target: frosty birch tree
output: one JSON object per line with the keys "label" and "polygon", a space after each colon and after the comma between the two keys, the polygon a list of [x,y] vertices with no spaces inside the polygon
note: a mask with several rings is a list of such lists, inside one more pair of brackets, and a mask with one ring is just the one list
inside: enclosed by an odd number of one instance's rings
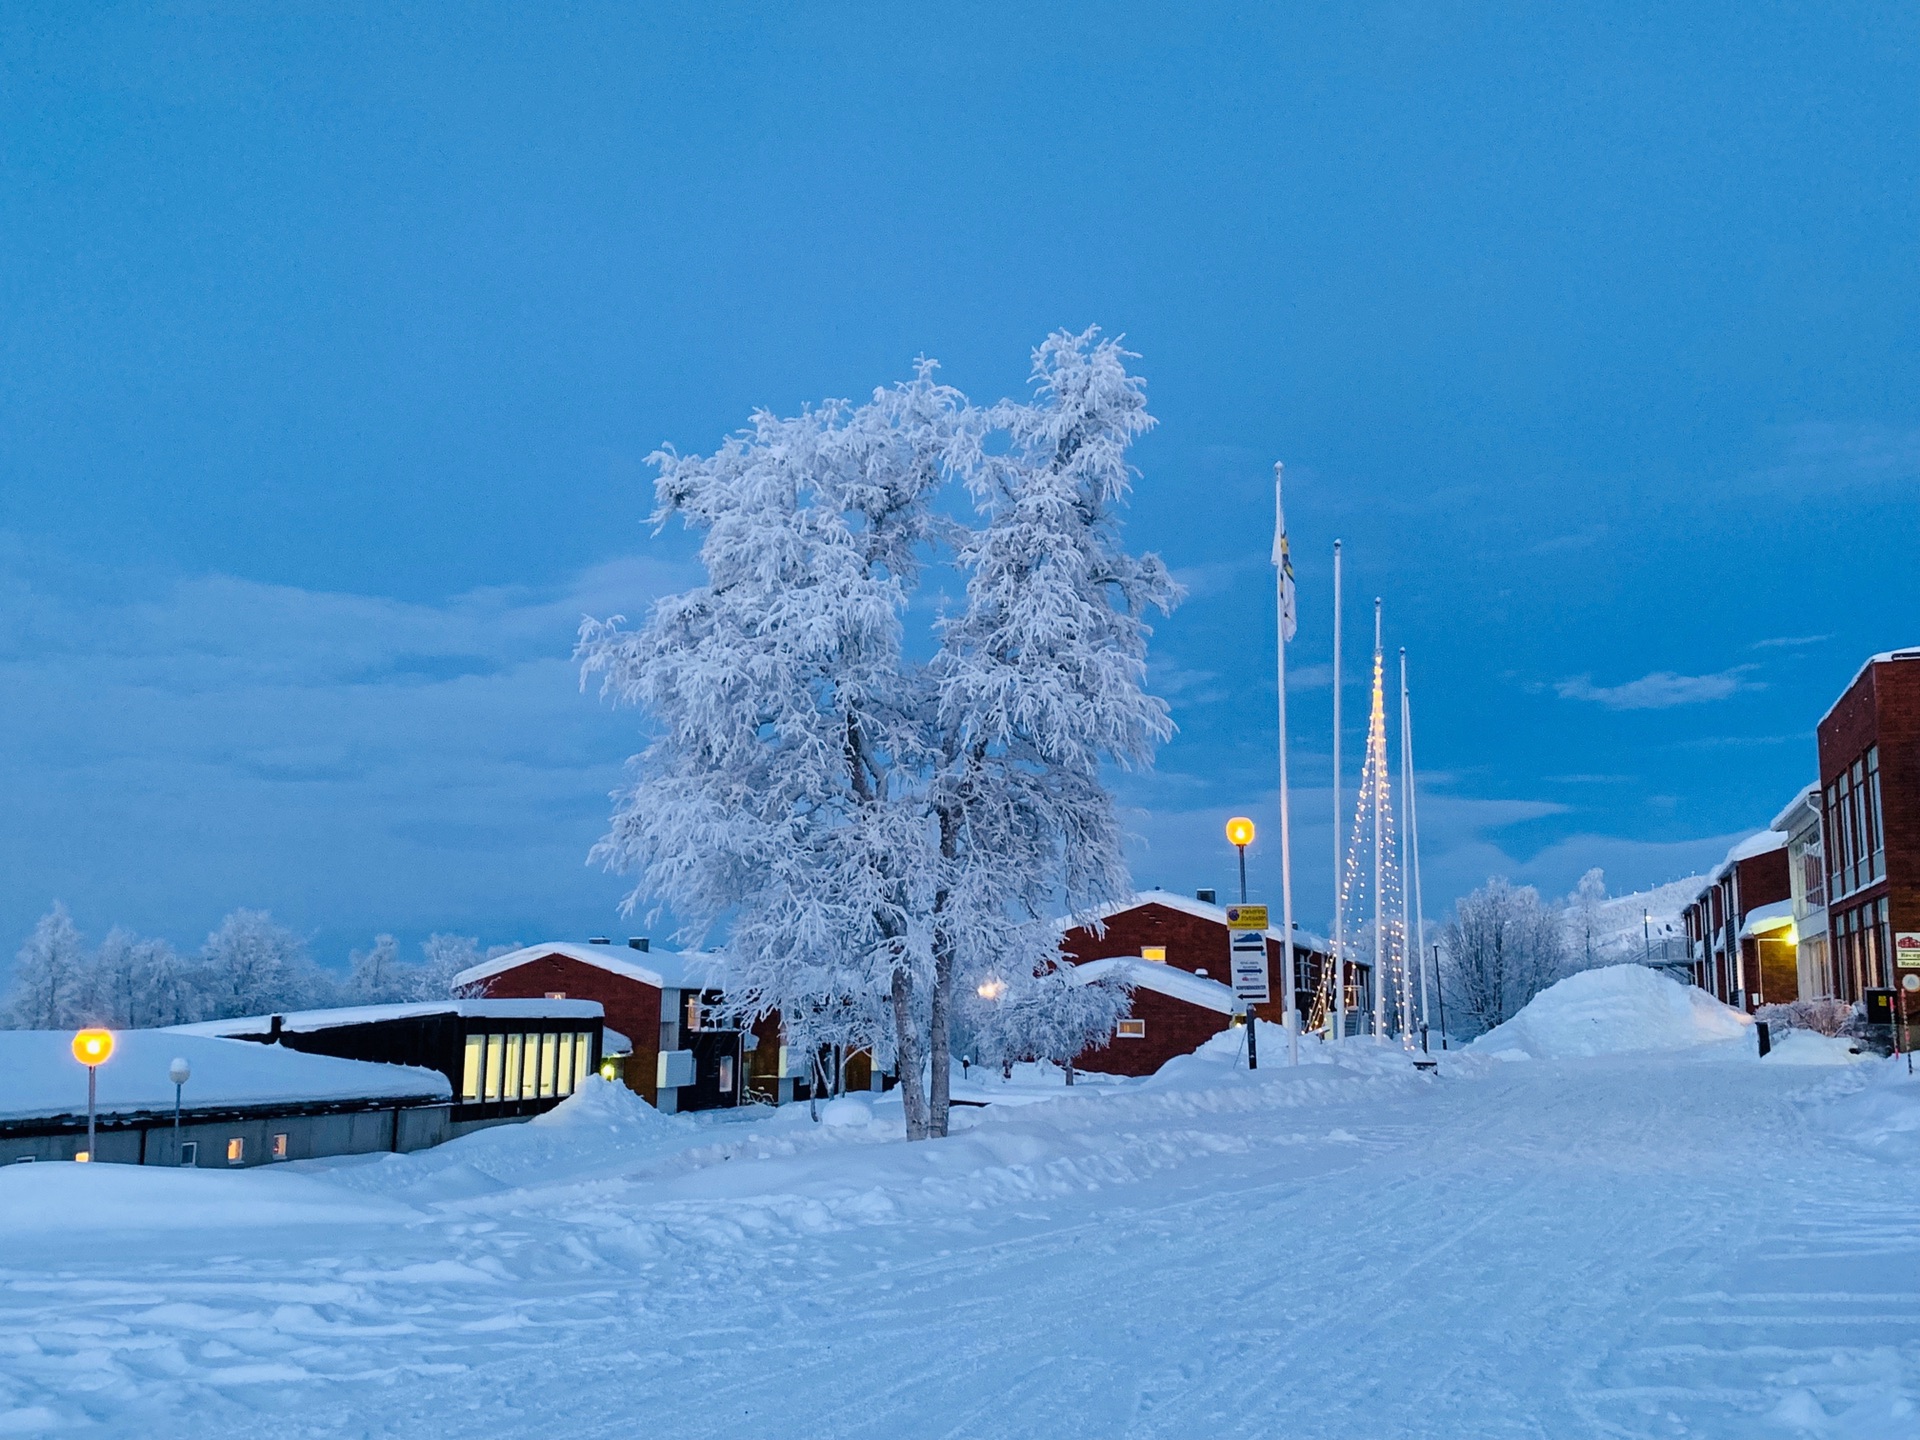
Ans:
{"label": "frosty birch tree", "polygon": [[1441,979],[1450,1005],[1480,1030],[1490,1029],[1510,1018],[1538,993],[1561,977],[1565,962],[1565,927],[1563,917],[1530,887],[1515,887],[1497,876],[1456,904],[1455,912],[1443,928]]}
{"label": "frosty birch tree", "polygon": [[[794,1048],[868,1043],[895,1062],[910,1137],[944,1134],[955,984],[993,964],[1030,974],[1057,945],[1043,910],[1060,899],[1084,909],[1129,889],[1102,763],[1144,764],[1169,727],[1164,706],[1144,692],[1145,611],[1170,606],[1176,592],[1157,558],[1130,558],[1119,543],[1117,512],[1127,493],[1126,444],[1150,423],[1120,347],[1091,333],[1053,336],[1035,355],[1035,398],[981,410],[933,379],[933,368],[857,407],[834,403],[787,420],[763,413],[710,458],[657,453],[656,524],[677,516],[702,533],[707,585],[659,602],[638,631],[617,618],[584,623],[577,657],[610,695],[645,708],[655,728],[596,855],[640,876],[628,902],[669,901],[695,938],[727,921],[724,982],[732,1004],[748,1015],[780,1010]],[[954,565],[967,584],[964,609],[938,623],[930,662],[912,659],[902,620],[930,562]],[[954,480],[966,481],[976,524],[949,515],[936,503]]]}
{"label": "frosty birch tree", "polygon": [[51,910],[37,922],[34,931],[16,954],[8,1013],[9,1023],[18,1029],[63,1029],[77,1022],[83,1001],[87,960],[84,943],[65,906],[56,901]]}
{"label": "frosty birch tree", "polygon": [[1581,953],[1583,968],[1593,968],[1596,963],[1596,942],[1601,932],[1601,907],[1607,898],[1604,871],[1595,866],[1584,874],[1570,899],[1570,913],[1573,942]]}
{"label": "frosty birch tree", "polygon": [[1090,1050],[1105,1048],[1130,1006],[1131,986],[1106,978],[1085,982],[1075,975],[1073,965],[1049,962],[1039,973],[1007,981],[994,977],[969,992],[963,1010],[979,1061],[999,1066],[1006,1077],[1014,1063],[1028,1059],[1049,1061],[1063,1068],[1067,1084],[1073,1084],[1075,1058]]}
{"label": "frosty birch tree", "polygon": [[330,998],[331,982],[313,965],[301,940],[291,931],[275,923],[267,912],[241,908],[231,912],[209,936],[202,954],[206,1018],[223,1018],[297,1008]]}

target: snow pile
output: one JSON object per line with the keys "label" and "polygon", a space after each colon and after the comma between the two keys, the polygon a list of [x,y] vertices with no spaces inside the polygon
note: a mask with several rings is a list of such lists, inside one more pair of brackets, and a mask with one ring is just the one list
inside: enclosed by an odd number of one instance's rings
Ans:
{"label": "snow pile", "polygon": [[1823,1035],[1813,1031],[1796,1029],[1776,1032],[1769,1055],[1765,1058],[1769,1064],[1794,1065],[1846,1065],[1857,1064],[1871,1057],[1862,1052],[1857,1042],[1841,1037]]}
{"label": "snow pile", "polygon": [[1753,1022],[1695,987],[1685,986],[1642,966],[1627,964],[1576,973],[1542,992],[1512,1018],[1472,1042],[1468,1049],[1487,1056],[1516,1051],[1534,1059],[1554,1059],[1645,1051],[1670,1051],[1737,1039],[1747,1034]]}
{"label": "snow pile", "polygon": [[31,1237],[51,1237],[60,1245],[80,1232],[119,1232],[190,1231],[204,1235],[274,1226],[386,1224],[411,1218],[409,1211],[381,1200],[344,1198],[334,1187],[280,1167],[236,1171],[115,1164],[32,1163],[0,1166],[0,1232],[21,1246]]}
{"label": "snow pile", "polygon": [[1864,1149],[1887,1158],[1906,1161],[1920,1159],[1920,1075],[1909,1075],[1904,1057],[1876,1060],[1866,1072],[1867,1085],[1829,1107],[1828,1115],[1837,1134]]}

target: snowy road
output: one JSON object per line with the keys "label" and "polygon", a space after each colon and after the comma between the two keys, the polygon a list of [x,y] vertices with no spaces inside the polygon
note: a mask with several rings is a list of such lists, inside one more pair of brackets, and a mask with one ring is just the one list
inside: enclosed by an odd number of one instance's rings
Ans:
{"label": "snowy road", "polygon": [[[1693,1056],[1480,1065],[1443,1079],[1312,1067],[1216,1089],[1138,1088],[971,1114],[968,1133],[925,1147],[805,1123],[804,1113],[744,1125],[601,1120],[511,1132],[369,1166],[228,1176],[30,1167],[40,1175],[0,1175],[0,1434],[464,1436],[1357,1436],[1920,1435],[1920,1169],[1832,1138],[1828,1103],[1863,1075]],[[116,1179],[164,1218],[140,1235],[120,1228],[127,1197],[100,1193]]]}

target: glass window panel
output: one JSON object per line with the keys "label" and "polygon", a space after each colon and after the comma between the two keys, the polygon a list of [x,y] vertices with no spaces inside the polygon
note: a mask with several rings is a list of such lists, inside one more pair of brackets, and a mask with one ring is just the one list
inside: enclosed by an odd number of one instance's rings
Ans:
{"label": "glass window panel", "polygon": [[591,1055],[591,1032],[580,1032],[575,1035],[574,1056],[574,1088],[578,1089],[584,1083]]}
{"label": "glass window panel", "polygon": [[522,1057],[524,1036],[516,1033],[506,1037],[502,1098],[506,1100],[516,1100],[520,1098],[520,1083],[523,1061]]}
{"label": "glass window panel", "polygon": [[521,1088],[520,1092],[522,1099],[531,1099],[539,1096],[539,1060],[542,1037],[536,1033],[525,1037]]}
{"label": "glass window panel", "polygon": [[504,1047],[504,1035],[495,1034],[488,1037],[485,1073],[484,1101],[493,1102],[500,1100]]}
{"label": "glass window panel", "polygon": [[558,1063],[557,1067],[558,1095],[563,1096],[571,1094],[573,1089],[573,1034],[563,1032],[558,1038],[559,1044]]}
{"label": "glass window panel", "polygon": [[466,1038],[461,1099],[467,1102],[477,1101],[480,1097],[480,1091],[484,1046],[484,1036],[470,1035]]}

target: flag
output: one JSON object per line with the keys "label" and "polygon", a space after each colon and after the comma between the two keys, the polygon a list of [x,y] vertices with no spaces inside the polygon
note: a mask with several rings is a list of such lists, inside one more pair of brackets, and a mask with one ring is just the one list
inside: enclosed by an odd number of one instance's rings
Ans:
{"label": "flag", "polygon": [[1280,613],[1283,641],[1291,641],[1297,632],[1297,613],[1294,575],[1282,504],[1282,463],[1275,462],[1275,487],[1276,521],[1271,561],[1279,571],[1280,599]]}

